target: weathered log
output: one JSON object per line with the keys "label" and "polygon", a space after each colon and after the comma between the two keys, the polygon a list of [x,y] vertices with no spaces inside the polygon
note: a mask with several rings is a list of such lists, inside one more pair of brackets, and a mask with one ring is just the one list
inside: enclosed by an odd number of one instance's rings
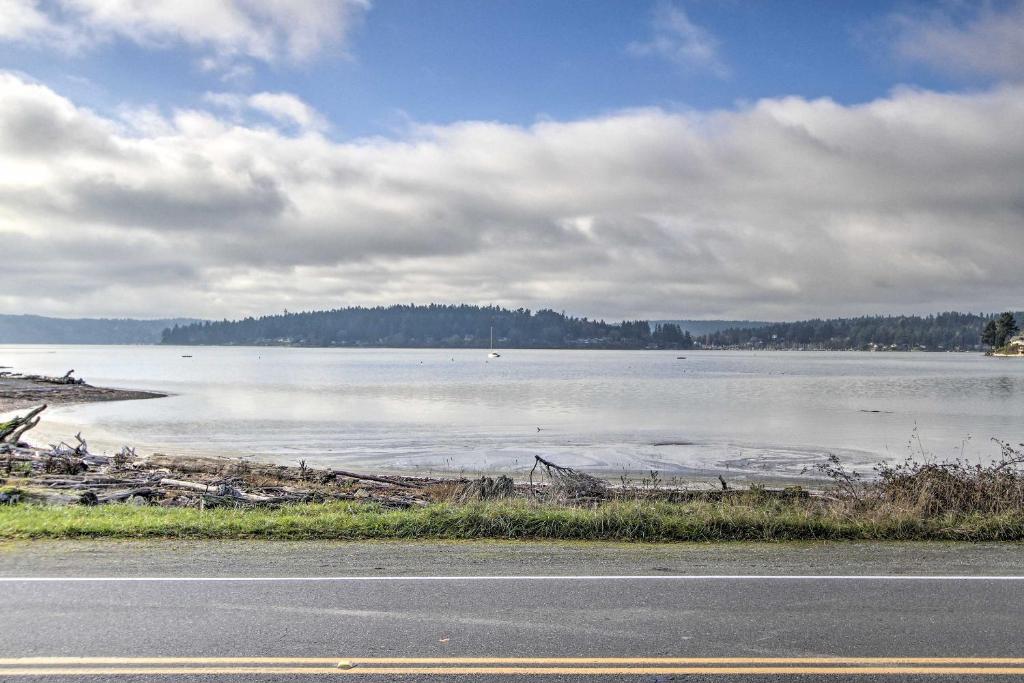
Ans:
{"label": "weathered log", "polygon": [[125,501],[137,496],[148,499],[155,495],[154,489],[146,487],[147,488],[139,488],[122,491],[98,497],[98,503],[108,503]]}
{"label": "weathered log", "polygon": [[62,482],[52,483],[48,484],[49,488],[59,489],[84,490],[115,488],[123,486],[122,484],[90,483],[91,482]]}
{"label": "weathered log", "polygon": [[276,497],[248,493],[226,484],[205,484],[167,478],[159,480],[159,485],[190,490],[226,498],[234,498],[248,502],[257,503],[271,503],[276,501]]}
{"label": "weathered log", "polygon": [[165,486],[175,488],[180,488],[195,491],[202,493],[209,493],[218,494],[222,489],[222,485],[218,484],[216,485],[185,481],[168,478],[163,478],[158,481],[160,486]]}
{"label": "weathered log", "polygon": [[80,503],[80,496],[60,493],[53,491],[34,489],[28,489],[22,491],[22,500],[28,502],[35,502],[50,505],[70,505]]}
{"label": "weathered log", "polygon": [[422,487],[420,485],[387,478],[370,475],[360,474],[348,471],[336,469],[329,470],[336,475],[358,480],[371,481],[387,484],[399,487],[417,489]]}

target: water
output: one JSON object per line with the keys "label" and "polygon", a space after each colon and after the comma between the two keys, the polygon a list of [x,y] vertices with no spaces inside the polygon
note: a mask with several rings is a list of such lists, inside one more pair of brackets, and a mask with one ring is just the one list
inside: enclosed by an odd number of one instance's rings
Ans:
{"label": "water", "polygon": [[92,384],[168,392],[168,399],[54,407],[34,435],[39,442],[66,439],[81,429],[95,451],[132,443],[142,452],[247,456],[269,461],[378,470],[438,472],[527,471],[538,453],[558,462],[613,476],[656,469],[662,477],[709,478],[723,471],[734,477],[780,479],[795,475],[833,453],[858,466],[904,458],[916,427],[915,454],[922,447],[935,458],[987,459],[999,453],[991,437],[1024,442],[1024,362],[965,354],[898,354],[787,352],[736,352],[506,351],[500,359],[488,361],[486,350],[361,350],[343,349],[0,346],[0,363],[25,371],[61,374],[71,367]]}

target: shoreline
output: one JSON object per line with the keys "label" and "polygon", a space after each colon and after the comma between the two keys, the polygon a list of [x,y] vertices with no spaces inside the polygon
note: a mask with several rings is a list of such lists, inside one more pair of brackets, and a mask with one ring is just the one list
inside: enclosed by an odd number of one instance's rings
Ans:
{"label": "shoreline", "polygon": [[68,381],[63,378],[46,377],[34,375],[23,375],[4,370],[0,374],[0,414],[29,408],[44,404],[49,405],[66,405],[70,404],[165,398],[168,394],[158,392],[100,387],[77,381]]}

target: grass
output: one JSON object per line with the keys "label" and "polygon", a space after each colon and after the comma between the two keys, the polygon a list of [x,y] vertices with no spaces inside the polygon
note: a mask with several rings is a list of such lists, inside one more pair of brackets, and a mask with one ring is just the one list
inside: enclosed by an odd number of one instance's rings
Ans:
{"label": "grass", "polygon": [[879,514],[842,512],[815,501],[777,501],[751,495],[748,499],[726,502],[611,502],[592,507],[570,507],[524,502],[490,502],[465,505],[437,504],[410,510],[386,510],[374,504],[345,503],[301,504],[272,509],[215,508],[208,510],[112,505],[92,507],[55,507],[31,505],[0,506],[0,539],[75,538],[162,538],[332,540],[381,539],[540,539],[663,542],[672,541],[919,540],[1024,541],[1024,512],[945,514],[925,516],[911,512]]}

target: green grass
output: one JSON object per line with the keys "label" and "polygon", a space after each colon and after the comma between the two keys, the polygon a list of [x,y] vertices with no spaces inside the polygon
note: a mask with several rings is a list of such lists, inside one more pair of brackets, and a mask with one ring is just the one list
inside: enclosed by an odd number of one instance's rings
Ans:
{"label": "green grass", "polygon": [[593,508],[578,508],[522,503],[484,503],[461,506],[439,504],[412,510],[385,510],[373,504],[338,503],[293,505],[271,510],[218,508],[209,510],[112,505],[95,507],[53,507],[18,505],[0,507],[0,539],[49,538],[113,538],[298,539],[547,539],[659,542],[670,541],[789,540],[923,540],[1024,541],[1024,513],[947,515],[932,517],[898,514],[886,516],[856,516],[820,509],[805,502],[753,501],[745,504],[696,502],[683,504],[616,502]]}

